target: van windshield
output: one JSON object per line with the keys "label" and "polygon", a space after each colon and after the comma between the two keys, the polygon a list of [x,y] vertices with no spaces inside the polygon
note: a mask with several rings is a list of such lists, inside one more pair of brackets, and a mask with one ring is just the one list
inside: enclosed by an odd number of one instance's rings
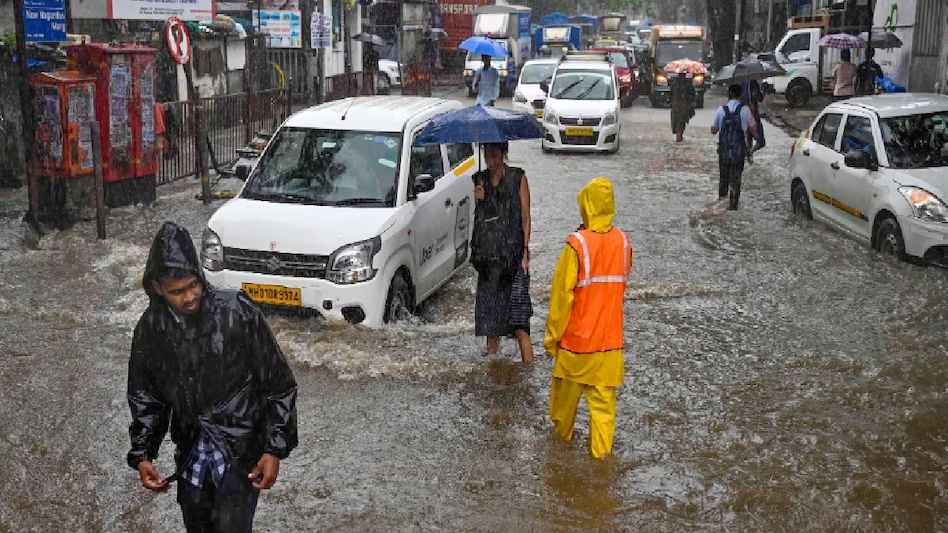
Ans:
{"label": "van windshield", "polygon": [[242,198],[264,201],[318,205],[381,207],[393,207],[396,200],[400,146],[400,134],[299,128],[283,128],[277,134],[263,155],[241,194]]}
{"label": "van windshield", "polygon": [[560,70],[557,74],[550,91],[551,98],[558,99],[583,100],[609,100],[614,99],[613,80],[611,71]]}
{"label": "van windshield", "polygon": [[656,49],[656,64],[662,66],[674,61],[682,59],[689,59],[695,61],[703,61],[703,43],[699,41],[667,41],[658,43]]}
{"label": "van windshield", "polygon": [[538,84],[551,78],[556,68],[556,63],[541,63],[537,64],[529,64],[524,67],[521,73],[520,84]]}

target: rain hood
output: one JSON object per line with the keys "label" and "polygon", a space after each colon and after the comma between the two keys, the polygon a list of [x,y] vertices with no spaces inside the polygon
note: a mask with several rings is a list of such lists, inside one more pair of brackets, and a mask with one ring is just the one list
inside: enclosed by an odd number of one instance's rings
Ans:
{"label": "rain hood", "polygon": [[602,176],[594,179],[578,193],[578,201],[580,213],[585,228],[598,233],[606,233],[612,229],[612,221],[615,215],[615,205],[613,189],[610,181]]}
{"label": "rain hood", "polygon": [[198,255],[190,235],[186,229],[175,223],[168,221],[163,224],[153,241],[147,261],[143,278],[143,288],[153,302],[160,297],[154,292],[152,281],[154,281],[159,271],[165,268],[175,268],[185,270],[199,277],[207,288],[207,284],[203,276]]}

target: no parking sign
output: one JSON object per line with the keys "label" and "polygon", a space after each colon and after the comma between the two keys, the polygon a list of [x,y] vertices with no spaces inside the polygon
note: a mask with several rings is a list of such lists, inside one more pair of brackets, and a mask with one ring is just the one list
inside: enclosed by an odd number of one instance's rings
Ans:
{"label": "no parking sign", "polygon": [[173,17],[167,20],[166,29],[166,38],[171,54],[176,62],[183,65],[188,63],[191,55],[191,45],[189,35],[183,21],[176,17]]}

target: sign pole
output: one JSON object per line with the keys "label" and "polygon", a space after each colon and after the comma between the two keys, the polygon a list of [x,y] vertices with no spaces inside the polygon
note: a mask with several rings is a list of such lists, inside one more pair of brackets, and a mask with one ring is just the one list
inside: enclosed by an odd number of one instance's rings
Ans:
{"label": "sign pole", "polygon": [[106,239],[106,226],[104,194],[103,173],[101,148],[100,129],[100,124],[96,121],[91,123],[92,146],[94,162],[94,186],[96,201],[96,212],[97,234],[98,239],[102,240]]}
{"label": "sign pole", "polygon": [[195,176],[201,176],[202,198],[204,204],[211,204],[211,197],[209,175],[206,165],[206,152],[208,148],[209,140],[204,134],[201,104],[199,96],[194,85],[192,69],[189,64],[192,53],[190,38],[187,29],[182,21],[175,17],[171,17],[166,24],[166,38],[169,49],[175,61],[184,67],[189,100],[191,105],[195,155]]}
{"label": "sign pole", "polygon": [[18,85],[21,114],[22,137],[24,141],[24,156],[27,179],[29,203],[29,209],[26,215],[26,220],[35,226],[38,220],[39,206],[38,186],[33,169],[33,145],[35,141],[35,134],[33,118],[33,105],[31,91],[29,84],[29,72],[27,64],[27,56],[25,22],[23,4],[22,0],[13,0],[14,9],[18,79]]}

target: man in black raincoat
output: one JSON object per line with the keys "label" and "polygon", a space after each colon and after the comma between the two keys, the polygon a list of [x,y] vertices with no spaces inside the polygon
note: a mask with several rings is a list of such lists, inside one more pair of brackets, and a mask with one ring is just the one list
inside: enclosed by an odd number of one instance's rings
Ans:
{"label": "man in black raincoat", "polygon": [[[297,386],[292,373],[259,309],[244,292],[211,287],[203,278],[196,249],[186,229],[166,221],[152,245],[142,283],[151,301],[135,329],[130,358],[127,395],[132,417],[130,428],[131,448],[127,456],[128,465],[138,471],[145,488],[163,493],[175,479],[179,482],[177,497],[188,533],[250,533],[259,491],[274,486],[281,462],[297,445],[296,408]],[[175,446],[176,474],[162,479],[152,462],[169,427]]]}

